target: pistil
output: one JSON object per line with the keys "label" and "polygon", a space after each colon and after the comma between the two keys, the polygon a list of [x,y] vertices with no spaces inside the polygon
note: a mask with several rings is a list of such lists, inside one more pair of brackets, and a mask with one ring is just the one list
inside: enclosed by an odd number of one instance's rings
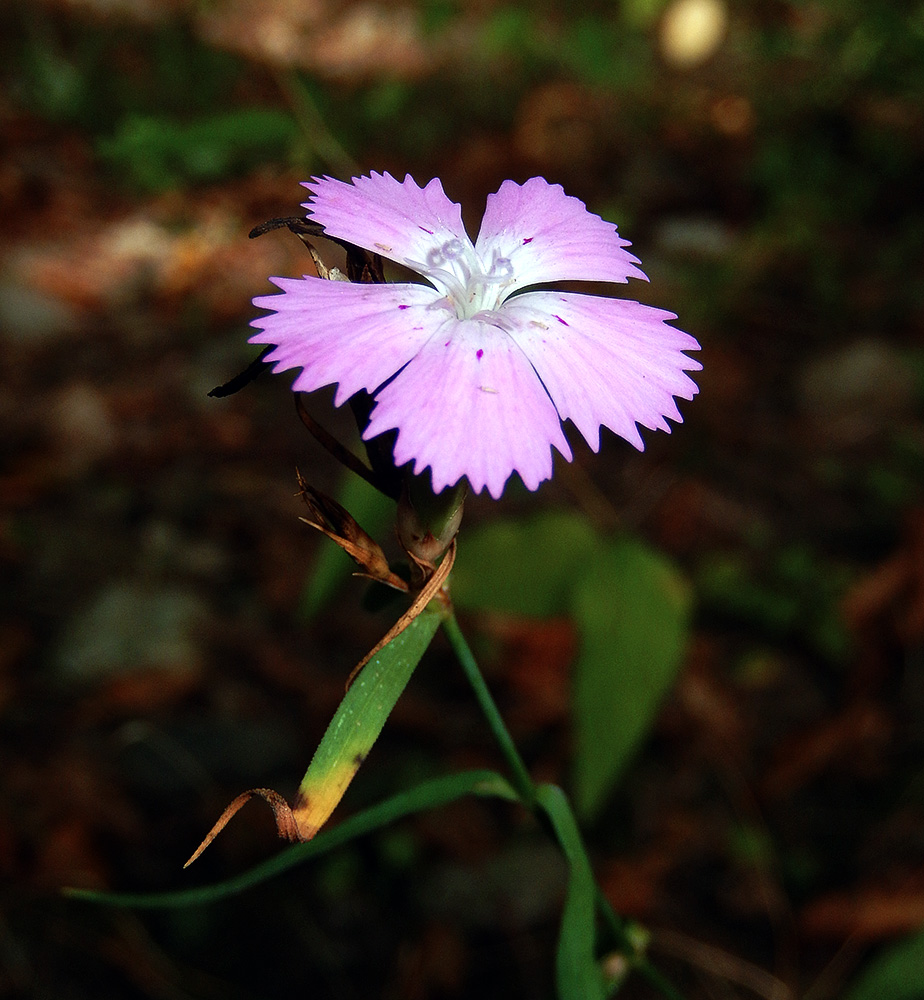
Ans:
{"label": "pistil", "polygon": [[509,259],[501,256],[494,250],[490,267],[486,270],[470,242],[454,238],[428,251],[426,263],[409,260],[404,261],[409,267],[431,280],[438,289],[445,292],[459,319],[470,319],[477,315],[495,312],[503,302],[505,287],[513,281],[513,266]]}

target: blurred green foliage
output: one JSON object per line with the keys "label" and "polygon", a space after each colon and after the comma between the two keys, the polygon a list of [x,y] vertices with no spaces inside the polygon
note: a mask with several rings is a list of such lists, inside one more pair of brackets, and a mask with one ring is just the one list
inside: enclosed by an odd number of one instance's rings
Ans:
{"label": "blurred green foliage", "polygon": [[850,640],[840,613],[840,602],[852,576],[849,570],[832,563],[808,544],[794,543],[780,548],[756,548],[750,557],[742,553],[710,554],[704,558],[695,577],[702,613],[707,619],[718,618],[747,628],[751,637],[803,645],[832,665],[843,664],[850,649]]}
{"label": "blurred green foliage", "polygon": [[582,643],[575,667],[573,713],[575,736],[575,799],[579,814],[586,819],[596,817],[652,726],[663,699],[674,682],[685,655],[691,621],[691,590],[685,579],[665,557],[635,539],[612,539],[599,548],[574,588],[573,611]]}
{"label": "blurred green foliage", "polygon": [[12,90],[20,102],[48,121],[80,129],[92,139],[99,158],[124,187],[156,192],[190,184],[215,181],[247,171],[262,162],[287,160],[296,146],[299,130],[290,110],[241,104],[234,96],[246,89],[247,64],[241,59],[201,43],[184,24],[166,24],[152,30],[117,24],[102,32],[98,26],[77,21],[63,25],[40,12],[21,22],[22,43],[8,56],[15,72]]}
{"label": "blurred green foliage", "polygon": [[843,994],[843,1000],[922,1000],[924,996],[924,931],[920,931],[884,949]]}
{"label": "blurred green foliage", "polygon": [[212,114],[230,103],[247,70],[242,59],[201,43],[185,25],[168,23],[151,29],[116,22],[105,27],[77,19],[63,22],[38,8],[22,14],[19,23],[8,24],[7,47],[15,40],[15,48],[6,51],[8,72],[12,71],[14,96],[37,114],[57,123],[78,126],[93,136],[112,133],[126,116],[154,115],[193,117]]}
{"label": "blurred green foliage", "polygon": [[545,512],[524,520],[498,519],[467,533],[460,548],[453,574],[453,597],[460,606],[540,618],[567,614],[575,584],[601,542],[591,525],[579,515],[565,512]]}
{"label": "blurred green foliage", "polygon": [[122,120],[113,136],[99,140],[98,149],[101,156],[120,176],[139,188],[152,191],[167,190],[188,183],[215,181],[246,170],[268,159],[284,159],[298,134],[296,123],[287,112],[269,108],[247,108],[216,115],[189,122],[181,122],[162,116],[129,116]]}
{"label": "blurred green foliage", "polygon": [[523,520],[499,520],[467,532],[453,574],[453,598],[460,607],[532,617],[570,616],[576,627],[581,645],[574,668],[572,708],[575,732],[574,773],[576,807],[583,819],[595,818],[649,731],[682,662],[690,626],[691,596],[688,584],[666,558],[634,538],[600,536],[581,515],[549,511]]}

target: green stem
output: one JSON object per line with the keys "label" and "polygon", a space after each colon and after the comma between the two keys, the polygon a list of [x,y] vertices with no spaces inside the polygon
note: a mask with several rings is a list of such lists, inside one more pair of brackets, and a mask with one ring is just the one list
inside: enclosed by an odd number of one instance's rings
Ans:
{"label": "green stem", "polygon": [[[537,789],[489,690],[472,652],[453,612],[442,623],[444,630],[470,684],[503,756],[512,774],[512,784],[522,804],[542,820],[547,819],[537,797]],[[684,1000],[681,996],[643,954],[639,956],[637,947],[628,934],[624,923],[613,910],[599,886],[595,884],[595,907],[616,945],[631,960],[634,967],[668,1000]],[[572,861],[586,866],[588,872],[592,871],[590,860],[568,801],[562,797],[576,832],[571,845]]]}
{"label": "green stem", "polygon": [[600,887],[596,884],[596,907],[616,947],[629,958],[632,965],[657,990],[668,1000],[684,1000],[684,998],[647,958],[637,942],[633,940],[626,923],[614,910]]}
{"label": "green stem", "polygon": [[633,954],[636,950],[635,944],[627,932],[625,922],[614,910],[599,885],[595,885],[595,898],[596,908],[602,919],[605,927],[616,947],[627,956]]}
{"label": "green stem", "polygon": [[[520,796],[522,803],[538,816],[542,817],[542,812],[537,803],[537,789],[489,690],[472,652],[459,626],[454,612],[442,623],[451,644],[473,689],[477,699],[513,776],[512,784]],[[615,939],[628,950],[631,946],[623,926],[598,886],[597,891],[597,906]],[[582,840],[578,837],[575,846],[581,856],[580,860],[591,870],[591,864]],[[577,823],[568,803],[568,809],[577,831]]]}
{"label": "green stem", "polygon": [[472,652],[459,626],[454,613],[443,621],[443,627],[466,676],[512,775],[512,782],[524,805],[535,812],[536,800],[536,790],[525,764],[507,728],[483,677]]}

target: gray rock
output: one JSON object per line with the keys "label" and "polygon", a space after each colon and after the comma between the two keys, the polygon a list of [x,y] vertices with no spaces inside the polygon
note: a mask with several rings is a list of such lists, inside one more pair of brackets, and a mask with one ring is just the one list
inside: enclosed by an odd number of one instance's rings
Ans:
{"label": "gray rock", "polygon": [[78,313],[59,300],[15,282],[6,274],[0,278],[0,335],[9,342],[24,345],[38,345],[55,341],[74,334],[80,325]]}
{"label": "gray rock", "polygon": [[432,915],[474,926],[493,926],[500,919],[515,926],[524,926],[548,917],[560,908],[567,881],[567,865],[558,849],[546,841],[537,839],[509,845],[502,853],[475,864],[449,863],[438,869],[424,886],[422,904]]}
{"label": "gray rock", "polygon": [[139,581],[129,580],[111,584],[94,598],[87,609],[70,623],[64,634],[55,659],[56,672],[61,679],[73,682],[97,682],[121,673],[159,668],[182,672],[199,670],[201,658],[197,635],[207,616],[207,610],[201,598],[187,588],[149,585]]}
{"label": "gray rock", "polygon": [[825,430],[829,436],[846,443],[865,440],[879,431],[896,417],[912,411],[915,403],[916,375],[900,350],[878,340],[862,339],[827,352],[808,362],[799,375],[797,389],[799,402],[803,412]]}

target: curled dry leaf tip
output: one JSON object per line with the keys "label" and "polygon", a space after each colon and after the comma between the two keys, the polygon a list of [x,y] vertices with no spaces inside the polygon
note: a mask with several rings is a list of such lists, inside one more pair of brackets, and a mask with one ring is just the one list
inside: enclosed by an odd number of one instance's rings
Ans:
{"label": "curled dry leaf tip", "polygon": [[309,839],[301,835],[292,809],[284,798],[273,789],[255,788],[242,793],[229,804],[190,858],[186,862],[183,867],[187,868],[196,861],[238,811],[255,795],[262,797],[272,808],[276,822],[278,835],[282,838],[293,843]]}

